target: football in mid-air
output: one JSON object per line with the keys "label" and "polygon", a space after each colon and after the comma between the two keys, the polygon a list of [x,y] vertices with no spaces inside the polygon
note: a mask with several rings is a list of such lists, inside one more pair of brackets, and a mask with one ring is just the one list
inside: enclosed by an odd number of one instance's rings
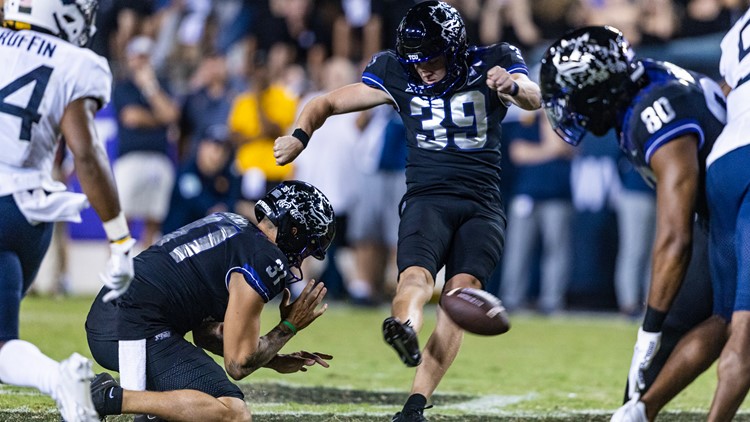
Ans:
{"label": "football in mid-air", "polygon": [[498,335],[507,332],[510,328],[510,322],[506,311],[500,300],[490,293],[479,289],[469,288],[456,288],[443,294],[440,304],[449,317],[460,327],[471,333],[482,335]]}

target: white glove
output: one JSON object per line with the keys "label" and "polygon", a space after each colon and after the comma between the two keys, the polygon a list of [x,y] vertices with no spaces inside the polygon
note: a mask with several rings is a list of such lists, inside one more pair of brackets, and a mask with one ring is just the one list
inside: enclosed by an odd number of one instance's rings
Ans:
{"label": "white glove", "polygon": [[100,278],[104,285],[111,290],[103,298],[103,302],[108,302],[121,296],[129,287],[134,275],[134,267],[133,262],[132,249],[136,242],[132,237],[126,241],[121,243],[110,243],[111,253],[110,257],[108,261],[105,273],[100,274]]}
{"label": "white glove", "polygon": [[661,332],[645,332],[642,327],[638,330],[637,340],[635,346],[628,377],[628,398],[632,398],[646,387],[643,372],[649,368],[654,358],[660,347]]}
{"label": "white glove", "polygon": [[610,419],[610,422],[649,422],[646,414],[645,403],[638,401],[638,397],[635,397],[619,408],[617,410]]}

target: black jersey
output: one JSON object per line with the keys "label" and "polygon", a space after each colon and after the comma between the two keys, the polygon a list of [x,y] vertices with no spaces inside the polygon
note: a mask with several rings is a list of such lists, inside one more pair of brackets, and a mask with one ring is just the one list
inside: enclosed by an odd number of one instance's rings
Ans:
{"label": "black jersey", "polygon": [[[228,284],[232,273],[239,272],[244,276],[246,282],[267,302],[283,290],[290,278],[286,256],[256,226],[240,215],[229,213],[215,213],[185,226],[163,237],[160,241],[134,258],[135,278],[129,289],[116,303],[117,308],[116,333],[96,333],[99,337],[124,340],[137,339],[156,334],[167,327],[183,335],[207,320],[223,321],[228,302]],[[108,318],[106,305],[97,299],[88,318],[96,317]],[[109,309],[109,314],[114,317],[115,312]]]}
{"label": "black jersey", "polygon": [[700,187],[697,207],[699,214],[705,217],[707,213],[704,184],[705,178],[705,160],[715,141],[721,132],[726,118],[726,104],[724,96],[718,84],[706,76],[688,71],[670,63],[642,60],[650,83],[637,94],[624,114],[619,136],[621,148],[647,183],[653,187],[657,182],[650,165],[651,157],[659,148],[677,137],[690,133],[695,134],[699,138]]}
{"label": "black jersey", "polygon": [[501,128],[500,124],[507,111],[507,105],[502,103],[494,90],[488,88],[485,81],[487,71],[496,65],[504,68],[510,73],[529,74],[526,65],[518,49],[505,42],[491,46],[470,48],[468,52],[467,67],[463,81],[454,89],[439,97],[426,97],[415,94],[409,87],[410,68],[400,62],[396,53],[390,50],[375,55],[367,66],[362,77],[363,83],[386,92],[393,100],[407,130],[407,164],[406,171],[407,191],[405,198],[423,194],[453,195],[497,203],[500,197]]}

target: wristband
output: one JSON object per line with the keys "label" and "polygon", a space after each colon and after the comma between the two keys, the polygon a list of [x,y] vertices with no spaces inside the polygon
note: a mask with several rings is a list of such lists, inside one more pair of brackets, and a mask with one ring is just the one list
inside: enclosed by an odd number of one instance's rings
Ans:
{"label": "wristband", "polygon": [[289,328],[290,332],[291,330],[292,335],[296,335],[297,331],[298,331],[296,327],[290,322],[287,320],[282,320],[281,323],[282,324]]}
{"label": "wristband", "polygon": [[299,140],[303,145],[306,148],[309,142],[310,138],[310,137],[304,130],[300,128],[296,128],[293,132],[291,136],[292,136]]}
{"label": "wristband", "polygon": [[662,331],[662,327],[666,317],[666,313],[655,309],[650,306],[648,306],[646,311],[642,328],[647,332],[653,333]]}
{"label": "wristband", "polygon": [[102,223],[103,227],[108,239],[112,242],[121,242],[128,239],[130,237],[130,233],[126,219],[123,213],[124,212],[120,212],[117,217]]}
{"label": "wristband", "polygon": [[518,84],[514,81],[513,84],[513,86],[509,95],[515,97],[519,92],[520,88]]}

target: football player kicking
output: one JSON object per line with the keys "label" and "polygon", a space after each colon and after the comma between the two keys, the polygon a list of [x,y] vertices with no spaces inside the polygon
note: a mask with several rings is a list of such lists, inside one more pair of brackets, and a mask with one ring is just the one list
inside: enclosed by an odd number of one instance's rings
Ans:
{"label": "football player kicking", "polygon": [[[255,204],[258,225],[235,213],[214,213],[170,233],[135,258],[135,281],[127,294],[109,304],[99,300],[109,290],[104,287],[92,306],[86,321],[86,331],[93,358],[103,367],[120,373],[121,386],[108,374],[100,374],[91,385],[96,409],[101,416],[125,413],[152,415],[163,419],[200,422],[251,420],[241,389],[227,379],[226,372],[235,380],[242,379],[263,366],[283,373],[302,371],[315,364],[328,367],[326,354],[302,352],[279,354],[279,350],[296,334],[323,314],[327,306],[319,306],[327,291],[322,283],[310,282],[291,305],[288,283],[302,279],[293,273],[307,256],[323,259],[335,233],[334,212],[327,198],[316,188],[304,182],[288,181],[280,184]],[[263,337],[260,333],[261,311],[266,303],[283,291],[280,307],[281,321]],[[205,353],[204,349],[223,357],[226,371]],[[190,330],[195,346],[183,337]]]}
{"label": "football player kicking", "polygon": [[[112,79],[109,67],[105,59],[84,48],[94,33],[93,21],[98,4],[96,0],[26,0],[4,2],[4,28],[0,29],[0,194],[0,347],[0,382],[19,386],[34,387],[55,399],[64,421],[98,421],[91,399],[89,384],[94,375],[89,361],[76,353],[59,363],[44,355],[35,345],[19,339],[19,305],[35,277],[50,243],[54,221],[80,221],[80,211],[90,202],[102,221],[111,246],[111,254],[102,279],[113,290],[103,299],[110,300],[124,293],[133,278],[133,263],[129,253],[134,243],[121,210],[106,153],[94,130],[94,114],[109,101]],[[76,171],[85,195],[67,192],[65,184],[52,180],[51,169],[61,134],[73,155]]]}
{"label": "football player kicking", "polygon": [[421,352],[417,337],[423,323],[423,307],[431,299],[437,271],[445,265],[446,275],[445,291],[461,287],[482,288],[501,257],[506,222],[500,191],[500,123],[512,103],[528,111],[542,107],[539,86],[527,78],[528,70],[518,49],[506,43],[483,47],[468,47],[464,22],[456,10],[444,2],[424,1],[411,8],[402,20],[397,32],[396,51],[385,51],[375,55],[365,69],[360,83],[352,84],[313,99],[302,110],[292,135],[278,138],[273,150],[278,164],[283,165],[292,161],[303,151],[311,136],[330,116],[390,104],[398,111],[407,129],[407,190],[401,202],[397,255],[399,273],[398,288],[392,303],[392,316],[385,319],[382,329],[385,340],[408,367],[418,366],[409,397],[402,411],[394,416],[393,421],[421,421],[426,404],[458,353],[464,333],[438,306],[437,325]]}
{"label": "football player kicking", "polygon": [[611,27],[586,27],[568,33],[550,47],[543,58],[540,78],[545,110],[556,132],[567,142],[576,145],[589,133],[601,137],[614,127],[619,137],[619,145],[646,181],[656,188],[657,222],[652,258],[653,266],[646,314],[638,333],[628,377],[625,404],[612,416],[612,421],[652,421],[664,405],[711,365],[718,356],[725,341],[726,315],[712,315],[712,288],[709,273],[707,245],[708,216],[705,189],[706,157],[722,129],[726,116],[725,98],[718,84],[706,77],[668,63],[634,58],[634,52],[619,30]]}

